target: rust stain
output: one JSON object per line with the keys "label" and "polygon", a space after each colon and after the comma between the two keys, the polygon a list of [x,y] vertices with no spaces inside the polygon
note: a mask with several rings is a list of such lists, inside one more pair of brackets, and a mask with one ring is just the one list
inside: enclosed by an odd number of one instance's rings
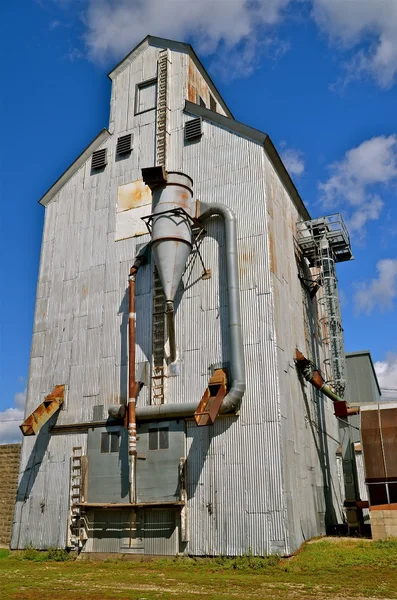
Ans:
{"label": "rust stain", "polygon": [[120,212],[140,207],[152,203],[152,195],[149,186],[145,185],[142,179],[138,180],[118,187],[117,212]]}
{"label": "rust stain", "polygon": [[213,424],[219,413],[223,400],[227,393],[227,375],[225,370],[218,368],[210,379],[207,387],[201,399],[194,416],[197,426],[205,426]]}
{"label": "rust stain", "polygon": [[64,395],[65,385],[57,385],[54,389],[36,409],[33,413],[30,414],[20,426],[20,428],[24,436],[29,436],[36,435],[41,428],[61,406],[64,400]]}
{"label": "rust stain", "polygon": [[273,233],[272,229],[269,226],[269,233],[268,231],[269,239],[270,259],[270,269],[272,273],[276,274],[277,270],[275,251]]}
{"label": "rust stain", "polygon": [[194,103],[196,102],[196,96],[195,75],[195,67],[193,62],[191,58],[189,58],[188,79],[188,100]]}
{"label": "rust stain", "polygon": [[248,267],[254,263],[255,254],[253,250],[251,249],[242,249],[239,253],[239,273],[243,275],[246,271]]}

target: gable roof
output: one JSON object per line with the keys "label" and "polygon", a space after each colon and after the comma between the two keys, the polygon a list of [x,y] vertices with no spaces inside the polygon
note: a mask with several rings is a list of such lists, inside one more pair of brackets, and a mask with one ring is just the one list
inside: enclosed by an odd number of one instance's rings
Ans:
{"label": "gable roof", "polygon": [[167,39],[148,35],[136,46],[108,73],[108,77],[112,80],[120,74],[146,47],[150,46],[164,48],[168,48],[173,51],[177,52],[181,52],[189,55],[193,61],[206,82],[214,91],[219,103],[230,118],[234,118],[230,110],[223,99],[217,88],[204,67],[191,45],[186,43]]}
{"label": "gable roof", "polygon": [[206,120],[254,141],[262,144],[267,155],[272,164],[293,201],[299,213],[304,220],[310,220],[311,217],[301,197],[281,159],[270,137],[265,133],[213,111],[190,102],[186,100],[185,105],[185,112],[201,117]]}
{"label": "gable roof", "polygon": [[46,207],[52,199],[67,182],[80,168],[92,154],[111,134],[105,127],[99,133],[81,153],[75,160],[46,192],[39,201],[39,203]]}

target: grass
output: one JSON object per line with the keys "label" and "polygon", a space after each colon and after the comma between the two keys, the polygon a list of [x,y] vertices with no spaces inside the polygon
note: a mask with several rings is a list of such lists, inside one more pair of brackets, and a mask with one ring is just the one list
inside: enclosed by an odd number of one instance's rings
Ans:
{"label": "grass", "polygon": [[280,600],[285,598],[331,600],[370,598],[397,598],[397,541],[374,542],[347,540],[338,541],[324,540],[305,545],[298,555],[290,559],[282,559],[273,556],[261,558],[246,556],[238,558],[220,557],[213,559],[169,558],[140,561],[128,561],[116,557],[101,561],[73,560],[64,551],[56,550],[38,552],[30,548],[22,553],[10,553],[6,550],[0,550],[0,599],[5,600],[48,600],[52,599],[95,600],[99,599],[118,600],[187,600],[271,599]]}

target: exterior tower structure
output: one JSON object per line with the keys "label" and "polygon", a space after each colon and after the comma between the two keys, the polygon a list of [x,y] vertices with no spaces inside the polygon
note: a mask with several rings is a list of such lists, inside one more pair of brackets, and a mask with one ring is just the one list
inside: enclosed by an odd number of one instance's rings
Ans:
{"label": "exterior tower structure", "polygon": [[[34,323],[26,412],[33,434],[24,438],[11,548],[59,546],[87,552],[212,555],[291,553],[305,540],[343,522],[342,495],[339,488],[336,457],[338,429],[331,401],[302,380],[294,364],[296,347],[321,365],[328,358],[320,303],[301,282],[309,267],[297,239],[296,224],[311,218],[268,135],[236,121],[190,45],[148,36],[109,74],[112,84],[109,124],[40,200],[46,211]],[[178,288],[167,298],[163,261],[153,256],[161,247],[151,235],[160,218],[185,227],[184,248],[187,258]],[[129,468],[129,443],[123,415],[130,399],[128,382],[134,382],[136,429],[129,427],[134,446],[134,470]],[[159,186],[181,185],[192,191],[180,192],[180,202],[162,211]],[[137,256],[143,256],[134,280],[134,313],[129,312],[128,276]],[[167,314],[166,300],[173,303],[171,320]],[[328,287],[337,300],[335,280]],[[182,243],[176,234],[168,237],[175,244]],[[129,338],[129,320],[136,344]]]}

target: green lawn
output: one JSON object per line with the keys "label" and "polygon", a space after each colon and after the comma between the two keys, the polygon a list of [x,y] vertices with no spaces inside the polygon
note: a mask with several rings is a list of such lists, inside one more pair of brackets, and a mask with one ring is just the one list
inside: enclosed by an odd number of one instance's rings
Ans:
{"label": "green lawn", "polygon": [[307,544],[297,556],[289,559],[243,557],[238,559],[225,558],[211,559],[191,559],[187,558],[138,561],[131,561],[115,558],[102,561],[84,560],[63,560],[66,554],[61,551],[42,553],[30,550],[19,554],[11,554],[6,550],[0,550],[0,599],[5,600],[62,600],[70,598],[76,600],[124,599],[139,600],[177,600],[280,599],[292,598],[297,599],[311,598],[339,600],[349,598],[397,598],[397,541],[373,542],[366,541],[329,539]]}

